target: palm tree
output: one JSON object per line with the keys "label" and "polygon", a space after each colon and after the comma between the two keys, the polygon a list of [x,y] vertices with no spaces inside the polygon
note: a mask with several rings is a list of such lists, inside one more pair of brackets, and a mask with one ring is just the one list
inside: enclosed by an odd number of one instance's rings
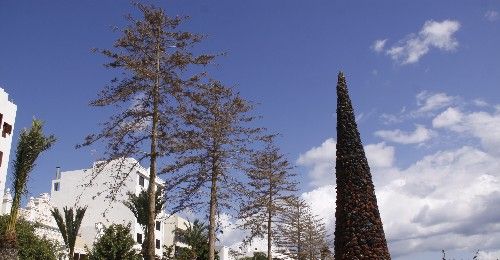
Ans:
{"label": "palm tree", "polygon": [[13,182],[14,197],[9,220],[3,237],[0,237],[0,255],[5,256],[7,260],[11,257],[16,260],[17,256],[17,242],[15,230],[18,216],[18,210],[20,206],[20,202],[22,195],[26,194],[26,186],[30,173],[36,165],[35,163],[40,154],[44,151],[50,148],[56,139],[53,135],[46,136],[43,132],[43,122],[39,120],[34,119],[30,129],[24,129],[21,131],[16,153],[16,157],[13,162]]}
{"label": "palm tree", "polygon": [[[137,196],[133,193],[128,192],[128,200],[122,202],[133,214],[136,219],[138,224],[142,227],[144,234],[147,234],[148,228],[149,197],[146,190],[142,190]],[[155,220],[157,215],[161,212],[166,201],[163,195],[163,189],[159,187],[156,191],[155,200]],[[146,235],[142,245],[142,252],[146,257],[146,249],[147,241],[148,237]]]}
{"label": "palm tree", "polygon": [[[208,232],[208,226],[204,223],[197,219],[193,223],[185,224],[186,229],[185,230],[177,228],[174,232],[177,241],[185,244],[190,247],[184,248],[179,248],[181,252],[175,252],[177,259],[189,259],[204,260],[209,259]],[[216,254],[214,259],[218,259],[218,255]]]}
{"label": "palm tree", "polygon": [[69,258],[70,260],[74,259],[74,252],[75,244],[78,233],[80,227],[87,208],[87,206],[83,207],[76,207],[76,214],[74,214],[73,208],[63,207],[64,215],[64,220],[58,208],[54,208],[50,211],[56,222],[63,239],[66,246],[69,250]]}

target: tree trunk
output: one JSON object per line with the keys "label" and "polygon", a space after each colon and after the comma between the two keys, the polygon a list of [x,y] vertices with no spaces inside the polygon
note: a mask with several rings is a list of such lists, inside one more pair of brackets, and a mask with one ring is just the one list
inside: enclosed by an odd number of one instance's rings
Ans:
{"label": "tree trunk", "polygon": [[298,260],[302,260],[303,259],[302,255],[302,244],[301,231],[302,233],[301,226],[301,222],[300,220],[301,216],[301,212],[300,208],[298,212],[299,212],[297,220],[297,242],[298,244],[297,249],[298,247],[297,254],[297,258]]}
{"label": "tree trunk", "polygon": [[158,110],[159,102],[160,58],[160,50],[158,45],[157,50],[157,69],[155,85],[153,87],[153,106],[151,128],[150,167],[148,190],[148,217],[146,239],[146,251],[145,260],[154,260],[155,256],[155,216],[156,208],[155,210],[156,198],[156,175],[157,143],[157,130],[159,117]]}
{"label": "tree trunk", "polygon": [[271,219],[272,215],[271,216],[271,212],[269,209],[268,216],[268,247],[267,251],[268,255],[268,260],[272,260],[271,248],[272,236],[271,223],[272,223]]}
{"label": "tree trunk", "polygon": [[272,260],[271,248],[272,240],[272,231],[271,227],[272,221],[272,210],[273,206],[272,202],[272,179],[270,176],[269,181],[269,193],[268,212],[268,217],[267,221],[268,229],[268,245],[267,252],[268,260]]}
{"label": "tree trunk", "polygon": [[[161,52],[159,43],[157,43],[156,54],[156,78],[154,83],[152,97],[153,95],[153,109],[151,126],[150,169],[148,189],[148,217],[146,237],[146,251],[145,260],[155,260],[155,231],[156,195],[156,179],[157,139],[157,132],[159,116],[158,108],[159,104],[160,67]],[[159,33],[160,29],[159,27],[157,33]]]}
{"label": "tree trunk", "polygon": [[74,248],[70,248],[69,254],[69,258],[70,260],[74,260]]}
{"label": "tree trunk", "polygon": [[[217,171],[213,171],[212,174],[211,189],[210,200],[209,231],[209,260],[214,260],[215,258],[215,217],[216,213],[217,195]],[[215,165],[213,168],[216,169]]]}
{"label": "tree trunk", "polygon": [[7,226],[5,232],[6,237],[7,237],[14,240],[10,241],[14,243],[13,245],[17,245],[16,240],[17,242],[16,235],[16,226],[18,215],[18,211],[20,203],[20,198],[21,198],[20,194],[15,194],[14,197],[10,213],[10,215]]}

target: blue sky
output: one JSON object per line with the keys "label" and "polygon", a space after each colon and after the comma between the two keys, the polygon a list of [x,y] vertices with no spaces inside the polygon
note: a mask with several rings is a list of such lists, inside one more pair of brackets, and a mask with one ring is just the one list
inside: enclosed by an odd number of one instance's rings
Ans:
{"label": "blue sky", "polygon": [[[359,129],[370,159],[386,231],[393,255],[398,259],[438,258],[441,248],[449,249],[459,257],[478,249],[484,250],[484,258],[500,252],[500,215],[488,211],[500,196],[498,167],[500,136],[496,127],[500,125],[499,107],[500,57],[500,1],[494,1],[344,1],[213,1],[156,1],[172,15],[188,15],[192,18],[183,25],[185,29],[209,35],[201,47],[208,52],[226,51],[228,55],[218,59],[218,66],[210,70],[214,77],[237,88],[246,98],[260,103],[257,110],[263,116],[262,125],[283,134],[280,146],[298,166],[303,196],[332,224],[333,210],[319,202],[334,195],[332,167],[335,140],[336,76],[339,69],[345,72],[358,118]],[[65,170],[87,168],[96,157],[90,149],[74,150],[87,134],[96,131],[109,112],[91,108],[87,104],[116,73],[103,68],[104,58],[91,52],[93,47],[108,48],[118,36],[110,27],[124,25],[123,15],[135,11],[127,1],[0,1],[0,84],[18,106],[15,135],[35,117],[45,120],[47,130],[58,137],[58,143],[41,158],[29,184],[31,197],[49,191],[56,165]],[[462,197],[462,191],[471,188],[469,197]],[[238,234],[234,233],[226,241],[235,241]],[[469,208],[473,200],[480,208]]]}

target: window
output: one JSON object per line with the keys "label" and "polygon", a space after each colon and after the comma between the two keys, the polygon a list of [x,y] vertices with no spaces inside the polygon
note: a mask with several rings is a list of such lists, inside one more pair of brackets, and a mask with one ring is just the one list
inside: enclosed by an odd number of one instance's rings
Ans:
{"label": "window", "polygon": [[5,122],[4,121],[3,126],[2,137],[6,137],[6,134],[9,134],[10,135],[12,131],[12,126],[9,124]]}
{"label": "window", "polygon": [[158,239],[156,239],[156,249],[160,249],[161,247],[160,240]]}
{"label": "window", "polygon": [[60,183],[59,182],[55,182],[54,185],[54,191],[59,191],[60,187]]}
{"label": "window", "polygon": [[0,126],[3,120],[3,114],[0,113]]}
{"label": "window", "polygon": [[156,230],[160,231],[161,229],[161,222],[160,221],[156,221]]}
{"label": "window", "polygon": [[3,152],[0,151],[0,168],[2,164]]}
{"label": "window", "polygon": [[142,244],[143,240],[142,242],[142,234],[138,233],[137,232],[136,239],[137,243]]}
{"label": "window", "polygon": [[144,177],[143,176],[139,176],[139,185],[143,187],[144,187]]}

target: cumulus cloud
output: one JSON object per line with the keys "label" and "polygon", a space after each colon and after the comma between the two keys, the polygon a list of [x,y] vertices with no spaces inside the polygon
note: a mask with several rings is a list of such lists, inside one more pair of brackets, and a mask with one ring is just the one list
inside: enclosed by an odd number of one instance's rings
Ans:
{"label": "cumulus cloud", "polygon": [[456,99],[456,97],[450,96],[444,93],[433,93],[426,91],[419,92],[416,97],[418,109],[413,113],[424,113],[434,111],[448,106],[453,103]]}
{"label": "cumulus cloud", "polygon": [[371,48],[373,48],[371,49],[378,53],[382,52],[384,49],[385,45],[387,41],[387,39],[379,39],[381,40],[377,40],[372,44]]}
{"label": "cumulus cloud", "polygon": [[435,134],[432,130],[428,129],[421,125],[416,125],[415,131],[411,132],[406,132],[399,129],[391,130],[380,130],[375,132],[375,135],[384,139],[384,140],[402,144],[418,144],[423,143],[428,140],[432,138]]}
{"label": "cumulus cloud", "polygon": [[459,110],[459,109],[452,107],[450,107],[434,118],[432,122],[433,127],[437,128],[452,127],[457,131],[464,131],[457,127],[456,128],[463,119],[463,115]]}
{"label": "cumulus cloud", "polygon": [[[462,249],[466,248],[471,251],[477,248],[484,249],[491,249],[500,248],[500,236],[495,236],[500,230],[500,211],[496,210],[496,206],[500,201],[500,165],[496,157],[478,149],[468,146],[464,146],[456,149],[441,151],[425,156],[405,169],[398,169],[391,163],[379,163],[379,166],[390,166],[385,168],[376,168],[372,172],[375,184],[379,207],[391,253],[396,258],[416,252]],[[334,216],[336,192],[333,184],[327,184],[302,194],[302,198],[311,205],[313,213],[318,215],[324,219],[331,233],[333,232],[335,220]],[[383,143],[371,147],[384,147]],[[379,176],[387,174],[386,179]]]}
{"label": "cumulus cloud", "polygon": [[322,186],[326,184],[334,184],[334,178],[332,178],[335,167],[336,147],[336,142],[333,138],[329,138],[322,143],[319,147],[314,147],[299,156],[296,163],[301,166],[309,167],[309,177],[311,180],[311,185],[316,186]]}
{"label": "cumulus cloud", "polygon": [[451,107],[446,110],[435,117],[432,123],[434,127],[447,129],[456,132],[465,133],[472,137],[479,139],[482,146],[487,150],[495,154],[500,154],[500,111],[490,112],[483,111],[475,112],[462,112],[456,108]]}
{"label": "cumulus cloud", "polygon": [[[365,149],[372,172],[379,207],[391,253],[396,260],[418,252],[435,252],[438,256],[441,249],[473,252],[480,248],[480,259],[497,259],[500,255],[500,212],[498,208],[500,199],[500,109],[495,110],[490,106],[478,106],[474,100],[458,106],[458,97],[453,97],[443,93],[426,93],[417,96],[417,109],[403,112],[414,117],[417,111],[425,111],[427,116],[437,112],[437,115],[424,118],[432,121],[433,131],[417,124],[415,131],[405,132],[400,130],[380,131],[378,135],[400,143],[410,143],[425,140],[439,131],[447,130],[441,134],[450,134],[458,140],[457,147],[436,151],[417,159],[407,167],[401,168],[396,166],[395,147],[382,143],[365,145]],[[334,183],[330,182],[322,185],[318,183],[314,189],[303,193],[302,197],[312,206],[314,212],[324,219],[332,233],[336,222],[334,217],[336,192]],[[331,148],[335,143],[335,139],[330,139],[304,153],[309,159],[320,158],[317,162],[325,164],[330,157],[330,170],[322,174],[334,180],[333,170],[335,163],[333,149],[323,149],[329,144]],[[311,174],[317,164],[310,160],[309,169]],[[468,111],[464,108],[487,109],[491,111]],[[330,155],[326,156],[320,152],[330,150]],[[459,142],[464,137],[470,139]]]}
{"label": "cumulus cloud", "polygon": [[445,20],[441,22],[430,20],[426,22],[418,34],[411,34],[387,50],[386,53],[388,55],[394,60],[402,64],[409,64],[418,62],[419,60],[433,48],[446,51],[455,51],[459,44],[454,35],[460,28],[460,22],[453,20]]}
{"label": "cumulus cloud", "polygon": [[485,14],[484,16],[488,21],[493,22],[497,20],[498,20],[499,16],[498,12],[494,10],[488,10]]}
{"label": "cumulus cloud", "polygon": [[395,153],[395,148],[391,146],[388,146],[383,142],[380,143],[367,145],[364,147],[370,167],[375,168],[383,168],[390,167],[393,165]]}
{"label": "cumulus cloud", "polygon": [[[308,174],[311,181],[310,185],[315,186],[334,185],[335,181],[334,170],[335,172],[336,143],[336,139],[330,138],[323,142],[320,146],[311,148],[311,149],[300,155],[296,162],[298,165],[306,167],[308,170]],[[387,145],[383,142],[375,144],[369,144],[364,147],[369,164],[371,168],[383,168],[392,167],[394,160],[395,151],[394,147]]]}

